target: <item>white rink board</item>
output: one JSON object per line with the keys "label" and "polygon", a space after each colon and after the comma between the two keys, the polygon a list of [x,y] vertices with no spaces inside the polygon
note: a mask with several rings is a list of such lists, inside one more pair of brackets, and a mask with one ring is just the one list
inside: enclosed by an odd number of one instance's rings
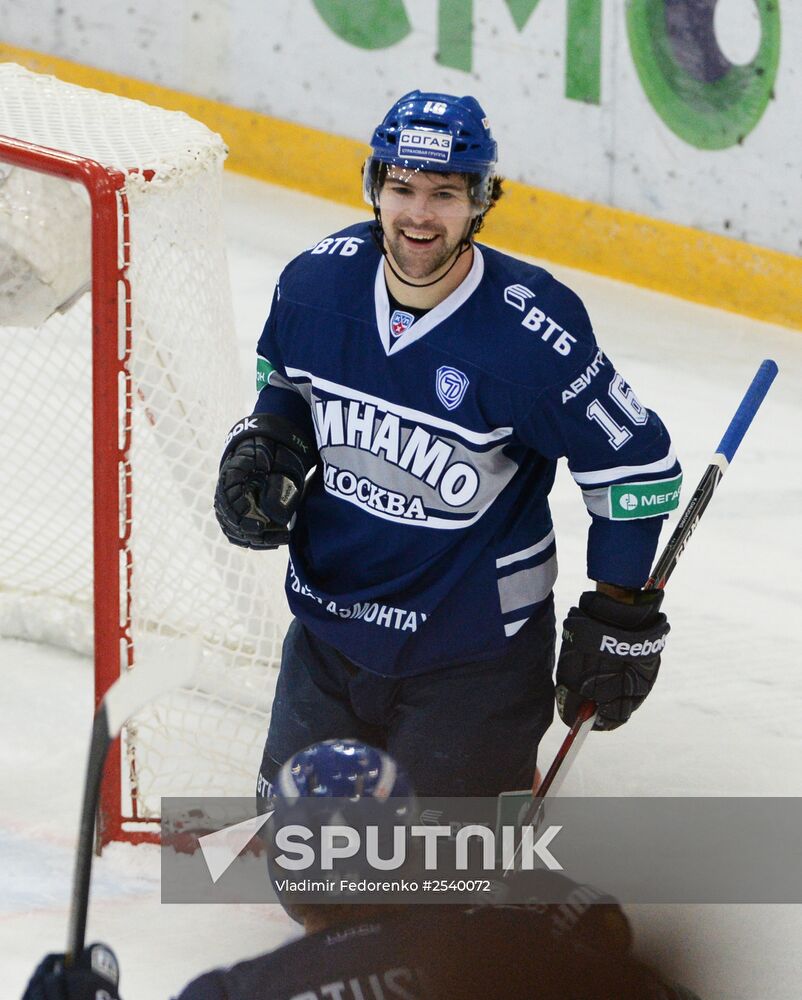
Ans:
{"label": "white rink board", "polygon": [[[601,103],[589,104],[565,97],[567,0],[473,0],[474,22],[471,71],[441,65],[435,58],[441,43],[438,18],[471,8],[467,0],[358,0],[363,12],[406,15],[409,33],[391,47],[367,49],[346,42],[327,25],[312,0],[272,0],[268,5],[239,0],[180,5],[143,0],[134,7],[103,0],[74,0],[67,6],[33,0],[39,14],[31,17],[31,5],[3,4],[4,41],[364,141],[394,99],[412,88],[476,94],[485,106],[501,147],[501,168],[506,176],[560,193],[729,236],[788,253],[799,253],[802,191],[798,152],[802,145],[802,78],[795,41],[802,37],[802,3],[779,0],[781,30],[779,71],[766,112],[740,145],[713,151],[696,149],[669,130],[647,99],[636,72],[621,0],[601,0]],[[738,65],[749,61],[761,37],[754,0],[718,0],[715,41]],[[321,8],[347,7],[353,0],[320,0]],[[519,31],[511,15],[514,9],[525,23]]]}

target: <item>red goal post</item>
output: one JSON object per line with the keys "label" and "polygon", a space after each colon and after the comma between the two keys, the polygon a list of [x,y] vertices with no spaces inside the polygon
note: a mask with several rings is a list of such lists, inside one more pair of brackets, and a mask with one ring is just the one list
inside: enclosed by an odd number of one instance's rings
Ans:
{"label": "red goal post", "polygon": [[94,656],[94,703],[147,646],[184,633],[202,637],[205,666],[197,683],[164,698],[134,719],[110,757],[102,792],[100,841],[157,839],[160,795],[251,794],[270,712],[275,665],[286,619],[282,560],[230,547],[216,528],[211,507],[217,461],[225,432],[249,404],[240,376],[224,248],[221,208],[222,166],[226,151],[221,138],[185,115],[75,86],[5,63],[0,68],[0,478],[0,634],[50,642]]}

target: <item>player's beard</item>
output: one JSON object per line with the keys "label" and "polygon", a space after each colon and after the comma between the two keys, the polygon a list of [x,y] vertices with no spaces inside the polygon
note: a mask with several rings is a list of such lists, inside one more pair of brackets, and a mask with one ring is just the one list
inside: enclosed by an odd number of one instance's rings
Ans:
{"label": "player's beard", "polygon": [[406,277],[414,279],[430,278],[451,264],[458,253],[467,233],[457,238],[450,237],[446,229],[426,227],[426,233],[437,237],[430,246],[422,244],[420,248],[410,246],[404,234],[404,230],[417,231],[419,227],[394,223],[391,232],[384,232],[387,249],[399,268]]}

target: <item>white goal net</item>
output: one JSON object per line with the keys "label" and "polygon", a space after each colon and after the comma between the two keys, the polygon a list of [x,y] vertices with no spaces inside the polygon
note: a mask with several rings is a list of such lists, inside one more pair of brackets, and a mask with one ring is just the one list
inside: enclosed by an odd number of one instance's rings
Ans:
{"label": "white goal net", "polygon": [[[226,150],[220,137],[187,116],[36,75],[12,64],[0,64],[0,598],[0,633],[94,652],[100,691],[161,637],[196,633],[205,644],[203,677],[194,688],[164,697],[127,727],[121,761],[120,820],[158,817],[160,795],[251,794],[264,740],[281,638],[288,618],[283,592],[284,556],[245,551],[226,543],[214,519],[211,503],[224,433],[247,409],[239,373],[221,220],[221,176]],[[105,817],[113,836],[135,829]]]}

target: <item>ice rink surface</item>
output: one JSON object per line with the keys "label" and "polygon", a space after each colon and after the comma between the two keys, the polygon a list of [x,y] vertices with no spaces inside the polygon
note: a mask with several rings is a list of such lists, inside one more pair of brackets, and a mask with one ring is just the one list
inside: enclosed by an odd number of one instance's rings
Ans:
{"label": "ice rink surface", "polygon": [[[761,359],[773,357],[781,372],[669,586],[665,603],[672,630],[659,682],[645,707],[622,730],[590,736],[562,792],[581,795],[802,796],[802,659],[797,631],[802,590],[802,334],[559,267],[545,265],[584,297],[600,343],[643,401],[665,419],[684,467],[686,501]],[[0,944],[1,998],[17,998],[42,954],[64,949],[75,836],[91,714],[90,660],[50,647],[8,639],[0,641]],[[198,972],[273,948],[299,932],[277,907],[161,905],[158,849],[113,844],[95,864],[87,939],[110,942],[122,962],[121,994],[127,1000],[168,998]],[[706,1000],[791,1000],[802,994],[802,905],[766,905],[628,906],[640,953],[665,959],[674,974]],[[243,414],[253,398],[254,349],[279,272],[286,261],[323,236],[364,217],[363,213],[230,174],[225,186],[228,250],[243,374]],[[584,554],[587,516],[578,490],[562,464],[552,498],[561,566],[556,592],[559,617],[585,587]],[[549,762],[565,731],[558,721],[542,743],[541,762]],[[54,503],[58,493],[48,486],[43,499]]]}

